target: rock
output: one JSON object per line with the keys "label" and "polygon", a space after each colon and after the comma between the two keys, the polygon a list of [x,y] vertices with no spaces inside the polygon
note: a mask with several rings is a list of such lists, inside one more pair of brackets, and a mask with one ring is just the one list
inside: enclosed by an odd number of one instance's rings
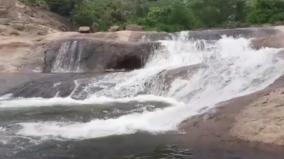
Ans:
{"label": "rock", "polygon": [[2,25],[0,25],[0,33],[7,31],[6,30],[6,26]]}
{"label": "rock", "polygon": [[[160,44],[153,42],[124,42],[99,39],[92,39],[85,37],[81,37],[79,38],[68,38],[70,39],[56,41],[48,44],[48,48],[45,52],[45,57],[44,72],[62,72],[63,69],[67,72],[77,72],[76,70],[80,70],[79,72],[101,72],[112,69],[115,70],[131,70],[143,67],[149,57]],[[58,62],[59,58],[56,57],[59,56],[64,57],[62,61]],[[56,66],[56,61],[61,65]]]}
{"label": "rock", "polygon": [[7,18],[9,14],[11,8],[15,6],[16,2],[15,0],[0,0],[0,18]]}
{"label": "rock", "polygon": [[121,30],[120,26],[111,26],[108,31],[110,32],[114,32],[119,31]]}
{"label": "rock", "polygon": [[253,142],[257,142],[271,144],[284,146],[284,131],[283,133],[284,125],[284,97],[282,93],[284,89],[283,87],[281,88],[275,89],[268,95],[260,97],[254,100],[254,102],[248,105],[241,111],[239,115],[236,116],[236,122],[230,132],[234,136],[243,140]]}
{"label": "rock", "polygon": [[19,36],[20,34],[18,31],[14,30],[10,32],[9,35],[15,36]]}
{"label": "rock", "polygon": [[133,24],[129,25],[127,25],[125,29],[131,31],[144,31],[144,27],[139,25]]}
{"label": "rock", "polygon": [[252,48],[259,49],[264,47],[277,48],[284,48],[284,35],[278,34],[279,35],[271,36],[264,37],[253,39],[251,43]]}
{"label": "rock", "polygon": [[[232,37],[237,38],[241,37],[248,38],[258,38],[267,37],[273,35],[277,35],[282,34],[282,31],[280,29],[272,27],[268,27],[256,28],[252,27],[250,28],[246,28],[226,29],[214,29],[208,30],[194,31],[190,31],[190,33],[188,35],[188,39],[195,39],[212,40],[216,40],[220,39],[224,36]],[[175,33],[178,34],[180,33]]]}
{"label": "rock", "polygon": [[[56,31],[60,31],[63,27],[65,31],[66,30],[70,30],[70,26],[71,26],[68,21],[64,18],[56,14],[44,9],[35,7],[27,6],[20,1],[16,0],[0,0],[0,24],[5,25],[6,25],[11,28],[6,29],[8,30],[15,29],[19,31],[24,31],[22,32],[26,35],[35,35],[37,32],[37,30],[44,30],[49,33]],[[31,25],[33,29],[28,29],[27,25]],[[7,31],[6,35],[9,33]]]}
{"label": "rock", "polygon": [[[66,97],[70,96],[74,89],[80,87],[75,85],[75,80],[85,79],[87,79],[96,75],[93,74],[48,74],[32,73],[28,74],[24,74],[10,75],[11,76],[3,80],[8,86],[7,88],[3,87],[5,91],[1,94],[1,87],[0,91],[0,95],[3,95],[9,93],[13,93],[14,98],[15,97],[34,97],[51,98],[56,96],[61,97]],[[14,85],[13,89],[11,87]],[[0,80],[2,79],[1,77]]]}
{"label": "rock", "polygon": [[16,2],[16,0],[0,0],[0,6],[7,7],[9,8],[15,6]]}
{"label": "rock", "polygon": [[87,26],[83,26],[79,27],[79,30],[77,30],[81,33],[91,33],[91,28]]}
{"label": "rock", "polygon": [[8,13],[8,10],[6,8],[2,7],[0,7],[0,18],[4,18],[7,17]]}
{"label": "rock", "polygon": [[[58,32],[46,35],[42,35],[24,36],[25,32],[17,32],[13,33],[15,30],[5,25],[0,25],[0,72],[42,72],[43,67],[46,72],[51,72],[54,60],[60,47],[64,42],[73,41],[79,39],[78,44],[75,48],[84,48],[83,51],[88,51],[79,57],[84,57],[79,65],[84,69],[82,70],[91,72],[96,71],[103,71],[106,69],[118,68],[113,70],[115,71],[123,69],[122,63],[129,61],[130,58],[138,59],[138,64],[132,62],[131,67],[125,69],[126,70],[130,70],[134,67],[139,67],[146,62],[140,59],[147,59],[149,54],[151,54],[158,44],[147,42],[148,43],[141,42],[141,39],[147,35],[158,34],[156,33],[123,31],[119,32],[100,32],[92,34],[82,34],[75,32]],[[123,60],[123,56],[134,54],[134,57],[128,57]],[[25,30],[25,31],[31,29],[27,24]],[[9,33],[17,35],[20,34],[20,36],[10,36]],[[76,55],[80,50],[72,52]],[[97,65],[91,62],[98,62]],[[115,58],[111,59],[112,54]],[[142,56],[137,54],[139,53],[143,54]],[[108,63],[103,63],[103,60]],[[137,48],[138,52],[135,53]],[[38,34],[42,34],[39,31]],[[95,54],[99,54],[96,57]],[[97,57],[99,59],[93,59]],[[88,60],[87,58],[93,58]]]}
{"label": "rock", "polygon": [[[157,76],[148,82],[145,83],[146,89],[147,92],[148,90],[150,94],[153,88],[158,88],[162,91],[159,93],[168,92],[172,85],[175,80],[178,79],[188,80],[189,81],[196,72],[206,68],[206,66],[201,64],[197,64],[195,65],[191,65],[173,69],[161,71]],[[189,94],[190,95],[185,97],[191,98],[189,96],[192,94]],[[158,94],[162,96],[166,94]]]}
{"label": "rock", "polygon": [[43,62],[41,62],[44,56],[40,56],[39,51],[37,51],[35,46],[33,46],[31,42],[27,39],[21,39],[20,36],[17,36],[20,33],[16,32],[13,32],[9,34],[12,34],[16,36],[14,36],[10,36],[10,39],[3,40],[0,44],[0,57],[1,55],[0,61],[0,65],[1,69],[0,72],[32,72],[36,70],[36,68],[41,68]]}
{"label": "rock", "polygon": [[106,40],[114,40],[124,42],[122,41],[129,42],[138,42],[144,39],[146,39],[150,41],[166,40],[171,38],[172,36],[171,34],[163,32],[150,32],[142,31],[138,32],[134,31],[128,31],[122,30],[124,31],[110,32],[98,32],[92,35],[94,38],[98,38]]}
{"label": "rock", "polygon": [[[8,18],[0,18],[0,25],[8,25],[10,21]],[[0,14],[1,14],[1,13],[0,12]]]}
{"label": "rock", "polygon": [[49,75],[44,74],[34,73],[1,73],[1,70],[0,72],[0,84],[1,82],[0,91],[0,96],[7,94],[9,90],[15,90],[16,87],[20,87],[24,85],[24,84],[29,82],[35,80],[42,78]]}
{"label": "rock", "polygon": [[11,27],[19,31],[24,31],[25,29],[25,25],[22,23],[13,23],[9,25],[13,26]]}

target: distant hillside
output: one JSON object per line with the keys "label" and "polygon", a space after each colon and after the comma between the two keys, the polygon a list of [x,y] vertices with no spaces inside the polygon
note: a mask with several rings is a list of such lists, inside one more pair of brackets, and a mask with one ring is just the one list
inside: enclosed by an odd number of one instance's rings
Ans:
{"label": "distant hillside", "polygon": [[66,19],[56,14],[44,9],[37,7],[26,6],[21,2],[14,0],[0,0],[0,35],[11,35],[30,34],[34,34],[43,35],[52,32],[60,31],[69,30],[70,25]]}
{"label": "distant hillside", "polygon": [[38,6],[46,8],[71,20],[74,25],[84,25],[95,26],[102,30],[108,30],[112,25],[126,26],[130,24],[137,24],[142,26],[147,30],[164,31],[173,32],[182,30],[186,30],[210,28],[227,28],[244,27],[253,25],[274,24],[283,24],[284,18],[284,0],[21,0],[26,4],[33,6]]}

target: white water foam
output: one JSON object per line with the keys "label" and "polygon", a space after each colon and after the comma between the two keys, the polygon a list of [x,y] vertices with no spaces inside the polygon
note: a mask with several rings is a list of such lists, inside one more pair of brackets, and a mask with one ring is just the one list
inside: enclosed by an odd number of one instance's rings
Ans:
{"label": "white water foam", "polygon": [[0,97],[0,101],[3,100],[7,100],[11,98],[12,98],[13,94],[8,94]]}
{"label": "white water foam", "polygon": [[[94,94],[87,99],[82,101],[78,101],[73,99],[21,99],[9,101],[1,101],[0,107],[18,106],[44,106],[61,104],[67,105],[94,103],[98,97],[103,100],[100,102],[107,102],[109,98],[102,99],[104,95],[108,97],[111,96],[118,100],[126,101],[138,99],[137,93],[145,88],[144,82],[151,79],[163,70],[169,70],[199,64],[206,65],[206,68],[200,70],[193,74],[190,79],[185,79],[178,76],[173,81],[168,90],[164,92],[161,101],[173,101],[174,106],[163,109],[158,109],[153,112],[136,113],[122,116],[117,118],[102,120],[95,120],[85,123],[63,123],[54,121],[44,122],[18,123],[23,127],[17,134],[28,136],[47,137],[73,139],[82,139],[104,137],[112,135],[131,134],[140,131],[146,131],[154,133],[160,133],[172,130],[177,130],[178,125],[184,120],[194,115],[199,114],[201,110],[214,108],[217,103],[228,100],[232,98],[248,94],[265,88],[283,74],[283,61],[277,58],[278,49],[265,48],[258,50],[254,50],[250,48],[250,40],[242,38],[235,39],[230,37],[224,37],[220,40],[211,42],[205,41],[190,41],[182,36],[176,40],[161,41],[164,48],[158,51],[143,69],[138,70],[108,79],[116,83],[115,87],[106,89]],[[153,100],[159,100],[155,93],[150,96],[143,96],[141,100],[146,101],[154,97]],[[121,98],[120,93],[129,98]]]}
{"label": "white water foam", "polygon": [[66,98],[62,98],[58,97],[49,99],[41,98],[19,98],[10,100],[6,100],[0,101],[0,108],[15,108],[36,107],[43,107],[62,106],[76,106],[91,105],[95,105],[93,106],[104,104],[106,105],[110,103],[121,103],[138,102],[153,102],[151,101],[158,102],[163,102],[171,105],[175,105],[179,103],[175,99],[149,95],[141,95],[131,98],[119,98],[99,97],[91,97],[85,100],[78,100],[70,98],[70,97]]}
{"label": "white water foam", "polygon": [[5,132],[6,130],[6,128],[2,127],[0,127],[0,132]]}

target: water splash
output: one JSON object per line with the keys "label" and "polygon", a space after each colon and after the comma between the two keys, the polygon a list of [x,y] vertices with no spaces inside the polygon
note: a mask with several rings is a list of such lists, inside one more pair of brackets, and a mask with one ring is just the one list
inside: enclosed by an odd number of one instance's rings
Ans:
{"label": "water splash", "polygon": [[[255,50],[250,47],[250,40],[242,38],[235,39],[230,37],[224,37],[219,40],[212,41],[198,40],[199,41],[188,39],[187,33],[183,32],[180,36],[176,37],[171,40],[160,41],[163,47],[155,53],[144,68],[127,73],[116,73],[105,76],[94,81],[86,87],[85,92],[89,93],[88,98],[82,101],[70,100],[70,98],[57,99],[55,100],[70,105],[77,102],[93,103],[93,99],[108,97],[113,100],[130,99],[135,100],[140,95],[144,95],[143,100],[148,100],[146,95],[151,95],[152,99],[157,100],[161,99],[165,101],[170,100],[179,101],[171,103],[173,106],[163,109],[158,109],[153,112],[148,112],[129,114],[117,118],[100,120],[95,119],[86,123],[65,123],[53,121],[47,122],[18,123],[23,127],[17,134],[28,136],[49,137],[57,137],[71,139],[81,139],[103,137],[112,135],[131,134],[140,131],[146,131],[154,133],[160,133],[172,130],[177,130],[178,125],[184,120],[194,115],[200,114],[201,110],[214,108],[217,103],[228,100],[232,98],[248,94],[265,88],[283,74],[283,61],[277,57],[278,49],[264,48],[259,50]],[[171,72],[176,72],[180,69],[191,69],[195,65],[200,65],[204,66],[189,74],[175,74],[171,76]],[[53,99],[41,99],[29,105],[50,105],[54,104]],[[20,106],[25,102],[27,107],[31,99],[22,99],[13,103],[14,106]],[[6,103],[14,101],[2,101],[0,104],[3,107],[12,104]],[[171,79],[165,79],[165,76],[161,76],[162,73],[169,75]],[[90,90],[98,87],[101,87],[94,92]]]}

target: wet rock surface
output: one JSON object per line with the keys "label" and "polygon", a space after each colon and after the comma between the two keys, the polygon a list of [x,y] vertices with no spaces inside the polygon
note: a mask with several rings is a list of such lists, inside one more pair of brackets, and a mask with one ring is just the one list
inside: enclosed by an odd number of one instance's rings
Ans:
{"label": "wet rock surface", "polygon": [[[78,64],[82,66],[82,70],[78,72],[93,72],[97,70],[112,69],[121,69],[132,70],[141,67],[150,54],[154,51],[158,44],[154,42],[141,42],[145,34],[146,33],[124,32],[110,33],[97,33],[85,35],[81,35],[78,33],[72,32],[56,33],[43,36],[32,37],[28,36],[12,37],[0,36],[0,53],[1,57],[0,62],[0,72],[17,72],[21,73],[44,72],[51,72],[53,63],[58,54],[58,50],[62,45],[63,52],[62,57],[66,56],[64,65],[69,65],[71,70],[75,66],[70,66],[76,64],[72,60],[72,55]],[[129,64],[129,68],[125,67]],[[70,54],[67,52],[71,50]],[[113,55],[113,61],[111,58]],[[66,72],[72,72],[70,70]],[[79,71],[73,70],[75,72]]]}
{"label": "wet rock surface", "polygon": [[70,95],[75,88],[75,80],[81,77],[82,79],[82,75],[69,75],[63,74],[65,75],[60,74],[62,75],[53,75],[43,78],[38,79],[33,81],[33,80],[26,83],[16,88],[9,91],[10,92],[16,97],[36,97],[51,98],[56,96],[61,97],[66,97],[70,96]]}
{"label": "wet rock surface", "polygon": [[[66,43],[70,43],[69,47],[77,43],[74,47],[69,49],[73,49],[73,55],[77,55],[77,63],[82,66],[83,71],[81,70],[78,72],[92,72],[98,70],[111,69],[130,70],[142,67],[147,59],[159,45],[156,41],[160,40],[171,39],[174,34],[167,33],[147,32],[120,31],[118,32],[100,32],[84,35],[74,32],[55,33],[42,36],[24,36],[14,37],[0,36],[0,53],[1,57],[0,62],[0,72],[52,72],[52,68],[58,54],[59,50],[63,45],[65,43],[66,51],[68,50],[68,46]],[[283,29],[276,28],[270,27],[272,28],[256,28],[236,29],[220,30],[192,31],[184,38],[193,39],[198,39],[213,40],[220,39],[223,35],[238,37],[258,37],[252,44],[255,48],[266,47],[282,47],[281,36]],[[79,57],[80,49],[84,51]],[[129,64],[129,68],[125,67]],[[78,60],[81,56],[82,58]]]}
{"label": "wet rock surface", "polygon": [[[72,72],[78,70],[78,72],[89,72],[111,70],[132,70],[142,68],[151,54],[158,48],[158,43],[150,42],[129,42],[107,41],[102,40],[98,39],[92,39],[77,38],[73,39],[69,39],[55,42],[49,45],[48,50],[45,51],[44,67],[43,72],[53,72],[60,71],[60,69]],[[57,62],[59,65],[55,66]]]}
{"label": "wet rock surface", "polygon": [[[244,124],[260,118],[253,112],[260,109],[254,107],[250,111],[250,104],[262,97],[276,89],[284,86],[283,77],[267,89],[248,96],[238,98],[221,104],[220,108],[204,115],[193,118],[183,123],[180,128],[181,132],[169,132],[165,134],[154,135],[141,132],[131,135],[113,136],[99,139],[77,140],[40,140],[36,137],[24,137],[14,133],[21,128],[12,124],[23,121],[28,122],[58,120],[56,121],[88,122],[94,118],[103,119],[119,116],[135,112],[143,112],[144,108],[149,111],[167,106],[162,103],[151,102],[145,103],[129,102],[128,104],[112,103],[103,106],[85,105],[78,108],[66,108],[56,105],[50,108],[23,108],[16,111],[12,109],[1,108],[0,120],[0,158],[13,159],[17,158],[22,159],[83,159],[104,158],[108,159],[127,158],[136,159],[147,158],[152,159],[163,158],[170,159],[174,158],[185,159],[282,159],[284,154],[283,147],[274,143],[275,138],[265,141],[255,138],[248,140],[255,131],[239,131],[239,133],[245,132],[245,137],[235,133],[244,126],[257,127],[256,123]],[[46,72],[52,72],[55,61],[62,43],[78,41],[84,50],[82,56],[78,54],[80,47],[76,46],[72,54],[85,73],[61,73],[9,74],[0,74],[0,95],[10,93],[17,97],[41,97],[50,98],[55,96],[62,97],[69,97],[77,86],[79,90],[89,84],[88,81],[123,70],[131,70],[142,67],[153,49],[152,43],[138,41],[143,37],[143,33],[134,33],[124,32],[122,33],[100,33],[89,35],[83,38],[75,34],[61,38],[55,35],[53,39],[44,39],[39,42],[47,52],[38,55],[37,59],[43,60],[36,66],[42,66]],[[174,78],[190,79],[192,73],[204,67],[197,65],[166,71],[161,71],[157,78],[157,82],[162,81],[170,84]],[[242,33],[246,36],[261,36],[279,32],[269,29],[262,34],[256,33],[255,30],[242,32],[237,30],[235,31],[221,32],[227,35],[238,36]],[[196,38],[200,37],[210,39],[220,38],[221,33],[205,32],[191,35]],[[282,90],[276,94],[269,94],[269,100],[282,101],[283,96],[279,94]],[[261,112],[268,112],[271,106],[264,103],[260,107]],[[277,119],[275,123],[268,122],[269,126],[282,124],[282,119]],[[168,37],[163,35],[151,35],[153,39],[162,39]],[[278,108],[277,114],[282,112],[282,106],[273,105]],[[282,137],[281,129],[275,129],[280,133],[276,133]],[[261,114],[269,117],[270,112]],[[258,134],[261,139],[264,132]],[[78,87],[77,80],[82,81]],[[137,104],[142,107],[136,109]],[[97,37],[104,38],[98,41]],[[78,99],[83,96],[74,96]],[[20,69],[14,69],[15,73]],[[97,91],[95,86],[93,91]]]}
{"label": "wet rock surface", "polygon": [[[228,149],[230,152],[234,152],[230,150],[238,151],[242,154],[250,153],[250,157],[243,155],[236,157],[239,158],[269,158],[272,156],[276,158],[281,158],[284,154],[282,141],[283,135],[282,130],[278,129],[281,125],[282,120],[278,117],[283,116],[282,107],[277,107],[278,104],[281,104],[282,96],[279,92],[284,87],[283,76],[282,76],[267,88],[263,90],[246,96],[240,97],[220,103],[219,107],[203,115],[194,117],[183,123],[180,127],[183,130],[187,133],[185,141],[192,143],[195,143],[197,149],[204,150],[204,144],[208,146],[212,146],[218,149],[222,149],[225,153]],[[257,153],[262,153],[263,155],[257,157],[253,156]],[[270,102],[263,102],[264,99]],[[258,151],[256,152],[251,151],[252,149]],[[266,153],[272,155],[265,155]]]}
{"label": "wet rock surface", "polygon": [[264,47],[277,48],[283,48],[284,46],[284,35],[282,34],[277,34],[279,35],[270,36],[266,37],[256,38],[252,40],[252,44],[251,44],[253,48],[258,49],[260,49]]}
{"label": "wet rock surface", "polygon": [[257,37],[265,37],[273,35],[283,34],[281,30],[276,28],[270,27],[255,28],[251,27],[253,28],[249,28],[231,29],[216,29],[200,31],[191,31],[190,33],[189,39],[199,39],[212,40],[216,40],[222,38],[222,36],[240,37],[250,38]]}

